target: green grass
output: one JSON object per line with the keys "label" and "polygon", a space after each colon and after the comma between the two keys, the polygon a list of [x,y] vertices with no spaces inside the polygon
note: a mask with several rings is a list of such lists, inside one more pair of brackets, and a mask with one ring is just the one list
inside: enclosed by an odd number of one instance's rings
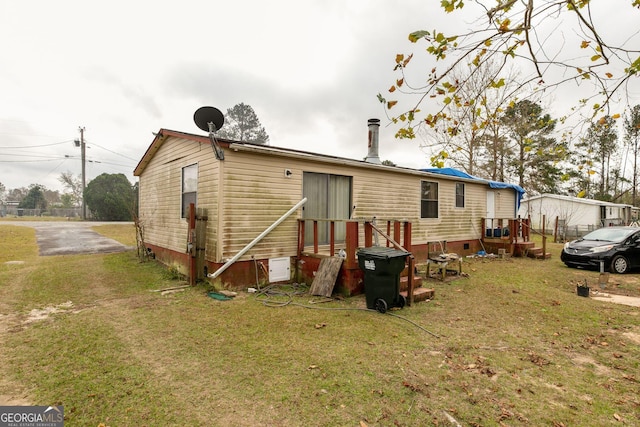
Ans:
{"label": "green grass", "polygon": [[112,223],[110,224],[93,226],[92,229],[97,232],[118,241],[123,244],[129,246],[136,246],[135,230],[135,226],[131,223]]}
{"label": "green grass", "polygon": [[[576,296],[576,282],[597,280],[598,273],[565,268],[558,258],[560,245],[553,245],[551,260],[513,259],[499,260],[465,259],[464,270],[470,276],[450,282],[428,282],[435,290],[435,299],[384,315],[366,310],[363,296],[310,305],[311,296],[281,297],[279,307],[266,306],[261,298],[244,292],[229,302],[208,298],[205,284],[169,295],[149,291],[177,285],[156,262],[139,263],[134,252],[107,255],[42,257],[27,249],[25,265],[0,265],[0,325],[0,374],[23,392],[31,404],[63,404],[67,426],[107,425],[298,426],[321,425],[352,426],[380,426],[449,425],[447,414],[465,426],[598,425],[640,423],[640,318],[637,308],[600,302]],[[47,320],[26,323],[30,310],[68,302],[74,307],[51,315]],[[637,289],[640,280],[636,274],[613,277],[611,283],[624,283],[623,291]],[[14,237],[33,248],[35,236],[27,231]],[[122,230],[101,229],[117,236]],[[0,226],[0,236],[4,236],[8,226]]]}
{"label": "green grass", "polygon": [[2,225],[0,235],[0,248],[4,248],[0,252],[0,263],[4,263],[12,261],[22,261],[35,259],[38,255],[38,247],[35,240],[35,230],[31,228],[8,225]]}

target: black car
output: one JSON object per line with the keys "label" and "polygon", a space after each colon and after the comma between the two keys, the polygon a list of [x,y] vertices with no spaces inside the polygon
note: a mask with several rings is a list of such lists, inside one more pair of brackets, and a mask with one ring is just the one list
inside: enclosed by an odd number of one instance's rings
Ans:
{"label": "black car", "polygon": [[602,261],[604,264],[604,269],[613,272],[623,274],[634,268],[640,267],[640,227],[604,227],[591,232],[580,239],[569,242],[565,244],[561,254],[561,259],[568,267],[599,268]]}

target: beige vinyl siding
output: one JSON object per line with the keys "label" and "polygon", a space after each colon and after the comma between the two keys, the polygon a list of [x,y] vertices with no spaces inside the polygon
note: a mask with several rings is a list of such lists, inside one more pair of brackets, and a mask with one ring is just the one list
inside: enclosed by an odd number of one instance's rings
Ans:
{"label": "beige vinyl siding", "polygon": [[[302,199],[302,175],[299,169],[292,168],[292,160],[260,154],[225,150],[225,159],[222,164],[223,172],[223,193],[220,214],[224,220],[220,225],[221,251],[217,254],[218,262],[231,258],[263,232]],[[297,249],[297,219],[301,217],[300,212],[295,212],[259,242],[245,255],[239,260],[249,260],[252,255],[257,259],[296,255]],[[285,169],[292,169],[291,177],[285,177]]]}
{"label": "beige vinyl siding", "polygon": [[[194,164],[198,164],[197,207],[208,207],[208,217],[207,232],[210,242],[215,242],[216,229],[215,225],[217,214],[210,209],[217,203],[217,175],[218,165],[210,146],[188,140],[169,137],[157,151],[139,178],[140,186],[140,220],[144,228],[145,242],[179,252],[186,252],[188,221],[181,217],[181,208],[182,168]],[[215,250],[215,246],[208,246],[207,251]]]}
{"label": "beige vinyl siding", "polygon": [[[486,215],[486,191],[497,191],[495,201],[496,215],[512,219],[515,208],[515,191],[508,189],[492,190],[484,183],[391,167],[377,166],[344,160],[334,161],[312,155],[259,151],[241,146],[226,148],[224,161],[216,160],[210,145],[191,140],[170,136],[158,148],[140,175],[140,217],[145,229],[145,239],[149,243],[182,253],[186,251],[188,221],[180,218],[181,200],[181,171],[184,166],[198,163],[198,184],[197,205],[208,209],[207,247],[206,256],[208,261],[223,262],[235,255],[303,198],[303,172],[311,172],[352,177],[352,204],[356,206],[352,217],[368,219],[378,218],[380,225],[386,227],[385,220],[407,220],[412,222],[412,244],[420,244],[437,240],[457,241],[479,239],[481,219]],[[302,210],[298,210],[270,233],[239,260],[260,259],[295,255],[297,250],[297,219],[302,217]],[[438,218],[420,218],[422,180],[439,182]],[[455,208],[455,191],[457,182],[465,183],[465,207]],[[291,176],[285,176],[285,170],[291,170]]]}
{"label": "beige vinyl siding", "polygon": [[[356,207],[353,213],[354,218],[372,219],[375,215],[380,225],[387,220],[407,220],[412,222],[412,244],[418,244],[433,240],[447,240],[452,241],[479,238],[481,219],[486,211],[486,192],[489,187],[485,184],[465,181],[465,208],[455,208],[455,183],[460,181],[443,179],[439,176],[411,174],[394,169],[344,166],[311,161],[286,159],[283,166],[292,170],[296,182],[302,177],[302,171],[349,176],[353,176],[353,203]],[[420,191],[421,179],[439,182],[439,219],[420,219]],[[303,187],[300,180],[299,188]]]}
{"label": "beige vinyl siding", "polygon": [[506,189],[489,189],[494,192],[495,208],[495,212],[496,218],[510,219],[515,217],[516,203],[516,193],[514,190]]}
{"label": "beige vinyl siding", "polygon": [[[480,231],[480,221],[486,210],[485,190],[488,186],[465,181],[465,208],[455,208],[455,183],[460,182],[432,176],[419,176],[400,173],[366,169],[354,178],[354,203],[357,207],[355,216],[369,218],[373,216],[384,219],[405,219],[412,222],[412,244],[418,244],[434,240],[446,240],[453,241],[477,238]],[[439,210],[438,218],[420,218],[421,196],[421,184],[422,180],[427,181],[438,182]]]}

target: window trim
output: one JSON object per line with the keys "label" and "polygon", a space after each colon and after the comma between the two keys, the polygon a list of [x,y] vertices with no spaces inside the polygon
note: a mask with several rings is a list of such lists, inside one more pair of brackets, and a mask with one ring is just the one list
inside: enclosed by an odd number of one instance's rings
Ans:
{"label": "window trim", "polygon": [[[198,171],[199,173],[198,163],[195,163],[182,167],[181,172],[181,218],[188,218],[188,204],[193,203],[197,206]],[[194,178],[184,172],[192,171],[190,170],[195,170],[195,191],[185,191],[185,187],[188,185],[186,179]]]}
{"label": "window trim", "polygon": [[[455,208],[465,208],[466,202],[466,187],[464,183],[460,182],[456,182],[455,185]],[[458,188],[462,188],[462,194],[459,194]],[[459,203],[459,198],[461,198],[461,206]]]}
{"label": "window trim", "polygon": [[[420,180],[420,219],[439,219],[439,181]],[[428,184],[435,185],[435,198],[428,199],[424,198],[424,184]],[[433,211],[433,206],[435,203],[435,216],[427,216],[430,212],[428,211]],[[428,205],[424,206],[426,202]],[[428,207],[431,206],[431,209]]]}

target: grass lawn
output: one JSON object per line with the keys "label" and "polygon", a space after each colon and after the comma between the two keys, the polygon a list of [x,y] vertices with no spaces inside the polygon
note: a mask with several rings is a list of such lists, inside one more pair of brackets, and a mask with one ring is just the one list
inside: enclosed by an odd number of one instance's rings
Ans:
{"label": "grass lawn", "polygon": [[[364,295],[314,305],[315,299],[289,286],[267,303],[265,296],[241,292],[233,301],[219,301],[207,296],[205,284],[167,295],[153,291],[184,284],[154,262],[140,263],[132,251],[118,254],[38,257],[34,229],[0,224],[0,404],[64,405],[66,426],[449,426],[567,426],[640,424],[640,309],[576,296],[576,283],[586,280],[596,289],[599,273],[566,268],[559,260],[560,244],[548,244],[553,259],[465,259],[463,270],[470,276],[446,283],[429,281],[424,285],[435,288],[435,299],[383,315],[365,308]],[[640,296],[640,274],[611,275],[606,291]],[[135,231],[130,225],[109,225],[95,229],[130,246]]]}

